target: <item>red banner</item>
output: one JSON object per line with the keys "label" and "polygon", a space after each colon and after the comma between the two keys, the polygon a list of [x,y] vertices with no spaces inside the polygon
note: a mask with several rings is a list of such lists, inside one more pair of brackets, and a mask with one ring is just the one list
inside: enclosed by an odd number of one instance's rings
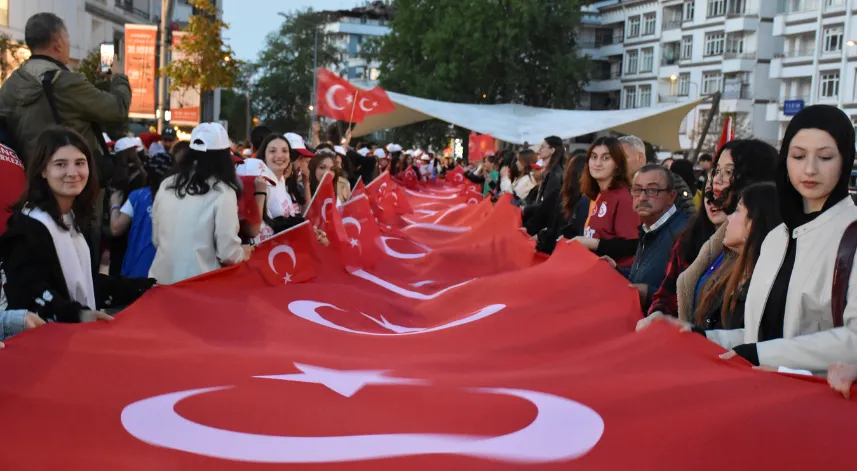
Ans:
{"label": "red banner", "polygon": [[[169,121],[173,124],[188,126],[195,126],[200,123],[200,116],[201,94],[199,88],[189,88],[191,89],[177,90],[170,92],[169,103],[170,101],[170,117]],[[177,48],[186,37],[188,33],[176,31],[172,33],[172,42],[171,57],[173,61],[183,60],[186,59],[185,54]]]}
{"label": "red banner", "polygon": [[125,54],[124,58],[125,72],[128,77],[132,92],[132,100],[128,115],[133,118],[155,119],[156,103],[156,53],[158,26],[135,24],[125,24]]}
{"label": "red banner", "polygon": [[703,337],[658,324],[641,334],[633,333],[640,311],[637,293],[611,266],[577,244],[561,244],[547,261],[533,256],[533,241],[519,231],[521,211],[504,198],[477,204],[433,198],[456,188],[403,192],[414,213],[389,230],[379,231],[368,204],[399,193],[387,176],[366,186],[367,192],[340,208],[347,234],[373,263],[350,267],[336,248],[320,246],[307,223],[282,233],[257,247],[251,261],[173,285],[156,287],[109,323],[49,324],[10,338],[0,356],[0,415],[2,419],[0,470],[103,470],[202,469],[213,471],[287,469],[352,470],[689,470],[760,469],[804,470],[853,468],[848,446],[857,429],[857,406],[831,391],[822,379],[757,371],[742,360],[720,361],[723,350]]}
{"label": "red banner", "polygon": [[479,135],[471,131],[469,139],[469,160],[472,162],[481,160],[487,155],[496,153],[496,141],[493,136],[486,134]]}

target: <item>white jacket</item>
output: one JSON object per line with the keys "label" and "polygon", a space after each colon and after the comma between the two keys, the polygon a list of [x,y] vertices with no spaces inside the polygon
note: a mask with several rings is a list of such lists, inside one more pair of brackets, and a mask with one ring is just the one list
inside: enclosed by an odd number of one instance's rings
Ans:
{"label": "white jacket", "polygon": [[526,199],[530,192],[536,185],[532,175],[528,174],[519,178],[513,183],[509,177],[501,177],[501,191],[504,193],[512,193],[522,200]]}
{"label": "white jacket", "polygon": [[[782,366],[819,372],[826,371],[831,364],[838,362],[857,363],[857,268],[852,269],[843,320],[845,327],[833,328],[831,301],[831,289],[838,246],[846,228],[857,219],[857,208],[849,196],[830,208],[814,220],[795,229],[793,235],[797,242],[795,262],[786,299],[783,338],[756,343],[760,365],[774,367]],[[708,338],[729,349],[741,344],[757,342],[761,318],[770,292],[786,252],[789,234],[784,223],[772,231],[764,241],[752,277],[745,306],[745,328],[736,330],[717,330],[705,332]]]}
{"label": "white jacket", "polygon": [[[230,265],[244,261],[244,253],[239,235],[237,194],[224,183],[219,183],[204,195],[187,195],[183,198],[178,197],[174,189],[168,188],[175,180],[174,176],[163,180],[152,207],[152,225],[153,243],[157,250],[149,275],[161,284],[171,284]],[[214,178],[208,182],[214,186]]]}

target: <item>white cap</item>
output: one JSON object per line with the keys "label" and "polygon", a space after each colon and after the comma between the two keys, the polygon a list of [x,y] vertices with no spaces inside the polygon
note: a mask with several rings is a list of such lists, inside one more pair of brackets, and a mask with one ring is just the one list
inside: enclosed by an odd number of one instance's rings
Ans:
{"label": "white cap", "polygon": [[388,147],[389,152],[393,153],[396,152],[402,152],[403,149],[402,146],[401,146],[397,144],[390,144]]}
{"label": "white cap", "polygon": [[405,150],[404,154],[409,156],[413,156],[414,155],[414,151],[411,149],[410,149],[406,151]]}
{"label": "white cap", "polygon": [[251,157],[252,155],[252,150],[248,148],[245,148],[242,152],[242,156],[247,157]]}
{"label": "white cap", "polygon": [[422,161],[427,161],[425,162],[431,161],[431,156],[427,154],[423,154],[421,158]]}
{"label": "white cap", "polygon": [[261,176],[268,180],[272,185],[276,185],[276,177],[269,167],[262,160],[254,158],[247,158],[240,164],[236,166],[236,176],[249,176],[256,177]]}
{"label": "white cap", "polygon": [[310,151],[306,147],[304,139],[299,135],[295,133],[286,133],[284,136],[288,142],[291,149],[296,151],[303,156],[311,157],[315,155]]}
{"label": "white cap", "polygon": [[369,149],[365,147],[357,151],[357,153],[364,157],[368,156],[369,152]]}
{"label": "white cap", "polygon": [[347,153],[344,146],[334,146],[334,150],[336,153],[344,156]]}
{"label": "white cap", "polygon": [[139,138],[125,137],[118,140],[114,145],[114,153],[118,153],[131,148],[135,148],[138,150],[142,150],[143,146],[142,142]]}
{"label": "white cap", "polygon": [[418,158],[423,155],[424,152],[420,149],[416,149],[413,153],[413,156]]}
{"label": "white cap", "polygon": [[209,151],[230,150],[230,142],[227,131],[219,123],[207,122],[196,126],[191,133],[190,144],[191,149],[203,152]]}
{"label": "white cap", "polygon": [[388,158],[386,152],[381,148],[379,148],[375,150],[374,155],[376,158],[382,159],[386,159]]}

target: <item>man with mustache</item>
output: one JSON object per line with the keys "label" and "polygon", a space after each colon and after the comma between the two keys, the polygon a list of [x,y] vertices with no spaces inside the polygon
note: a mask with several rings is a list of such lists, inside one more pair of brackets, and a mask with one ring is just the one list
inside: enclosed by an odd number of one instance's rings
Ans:
{"label": "man with mustache", "polygon": [[[632,267],[626,270],[619,269],[639,293],[642,307],[645,312],[653,293],[658,289],[664,278],[671,250],[677,237],[682,233],[689,219],[686,213],[677,209],[675,204],[677,195],[673,174],[666,168],[656,164],[647,164],[635,172],[631,189],[635,210],[641,221],[639,242]],[[602,257],[615,267],[615,261],[608,257]]]}

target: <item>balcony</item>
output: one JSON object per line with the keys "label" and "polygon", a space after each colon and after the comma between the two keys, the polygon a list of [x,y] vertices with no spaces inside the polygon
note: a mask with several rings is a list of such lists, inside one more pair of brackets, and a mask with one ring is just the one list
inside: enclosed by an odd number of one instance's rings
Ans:
{"label": "balcony", "polygon": [[679,57],[676,55],[668,56],[664,55],[661,59],[661,66],[666,66],[677,65],[679,62]]}
{"label": "balcony", "polygon": [[777,12],[779,14],[786,14],[803,13],[817,11],[820,5],[820,0],[779,0]]}
{"label": "balcony", "polygon": [[681,20],[669,20],[671,21],[667,21],[663,22],[662,29],[664,31],[679,29],[681,28],[682,22]]}
{"label": "balcony", "polygon": [[774,58],[794,59],[801,58],[812,58],[815,54],[815,47],[808,47],[804,48],[801,48],[789,50],[784,53],[778,53],[774,54]]}
{"label": "balcony", "polygon": [[135,16],[139,17],[148,21],[150,20],[150,16],[148,11],[137,8],[135,8],[132,1],[122,0],[115,0],[115,6]]}
{"label": "balcony", "polygon": [[722,93],[721,98],[725,100],[753,100],[753,95],[750,84],[726,84]]}

